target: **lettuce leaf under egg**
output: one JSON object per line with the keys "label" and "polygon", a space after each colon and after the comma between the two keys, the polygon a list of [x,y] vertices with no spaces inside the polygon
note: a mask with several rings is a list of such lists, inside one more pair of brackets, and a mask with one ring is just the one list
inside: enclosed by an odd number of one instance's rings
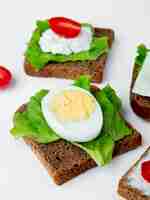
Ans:
{"label": "lettuce leaf under egg", "polygon": [[[109,85],[101,90],[93,94],[96,98],[101,107],[103,112],[104,122],[103,127],[101,132],[97,138],[91,141],[82,143],[73,143],[85,151],[94,159],[97,164],[101,166],[107,164],[112,160],[112,156],[115,144],[115,142],[123,138],[128,135],[132,134],[132,130],[127,126],[124,120],[120,115],[121,107],[121,102],[113,89]],[[32,97],[30,99],[28,103],[25,111],[21,113],[17,111],[14,116],[14,126],[11,131],[12,135],[17,138],[22,137],[28,137],[33,139],[40,143],[49,143],[54,142],[61,139],[48,125],[42,113],[41,106],[41,99],[49,92],[46,90],[41,90],[36,94]],[[76,80],[74,84],[75,85],[82,88],[90,91],[90,82],[89,77],[83,76]]]}
{"label": "lettuce leaf under egg", "polygon": [[[71,61],[79,61],[94,60],[101,55],[108,52],[109,50],[108,42],[108,38],[106,37],[96,37],[94,36],[92,41],[90,49],[87,51],[82,51],[78,53],[73,53],[69,55],[57,54],[52,54],[51,52],[47,53],[43,52],[40,47],[39,42],[41,36],[43,32],[50,28],[47,20],[42,20],[44,21],[37,21],[37,27],[35,31],[33,33],[30,41],[29,41],[27,49],[25,55],[26,59],[32,66],[38,70],[42,69],[47,63],[52,62],[57,62],[59,63]],[[85,26],[90,26],[92,31],[92,29],[91,25],[85,24],[82,25]]]}
{"label": "lettuce leaf under egg", "polygon": [[86,90],[90,92],[91,86],[91,80],[90,76],[85,75],[81,75],[83,76],[80,76],[80,78],[74,81],[74,85],[81,88]]}
{"label": "lettuce leaf under egg", "polygon": [[37,92],[35,96],[31,97],[30,100],[27,105],[26,111],[22,112],[16,112],[14,116],[14,126],[11,131],[12,135],[17,138],[22,137],[27,137],[32,138],[38,142],[41,143],[45,143],[57,141],[60,137],[56,135],[56,134],[48,125],[43,115],[41,108],[41,102],[42,98],[49,92],[46,90],[42,90],[38,92]]}
{"label": "lettuce leaf under egg", "polygon": [[95,160],[97,164],[102,165],[104,165],[108,163],[112,160],[113,150],[114,150],[115,142],[116,142],[121,139],[128,135],[132,134],[132,130],[127,126],[125,121],[121,116],[120,114],[121,110],[121,102],[117,95],[116,95],[114,90],[108,85],[100,91],[96,92],[95,96],[102,109],[103,113],[103,127],[101,132],[99,136],[94,140],[84,143],[80,143],[79,146],[84,150]]}

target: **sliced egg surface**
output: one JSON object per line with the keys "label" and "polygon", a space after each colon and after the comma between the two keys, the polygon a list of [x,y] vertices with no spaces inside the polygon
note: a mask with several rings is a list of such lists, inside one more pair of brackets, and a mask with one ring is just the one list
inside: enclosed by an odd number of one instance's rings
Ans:
{"label": "sliced egg surface", "polygon": [[144,63],[140,72],[136,80],[133,88],[133,92],[140,95],[150,97],[150,54],[149,52],[145,59]]}
{"label": "sliced egg surface", "polygon": [[54,91],[50,91],[42,100],[41,104],[44,117],[48,124],[60,137],[72,142],[86,142],[95,139],[100,133],[102,128],[103,122],[103,116],[101,108],[99,104],[93,95],[89,92],[85,90],[75,86],[69,86],[65,88],[60,88]]}
{"label": "sliced egg surface", "polygon": [[82,26],[81,29],[81,31],[78,36],[77,36],[73,38],[65,38],[57,34],[51,29],[46,30],[42,35],[40,39],[39,44],[43,52],[50,52],[54,54],[59,54],[68,55],[72,53],[77,53],[83,51],[89,50],[92,39],[92,35],[93,35],[91,28],[92,27],[86,26]]}

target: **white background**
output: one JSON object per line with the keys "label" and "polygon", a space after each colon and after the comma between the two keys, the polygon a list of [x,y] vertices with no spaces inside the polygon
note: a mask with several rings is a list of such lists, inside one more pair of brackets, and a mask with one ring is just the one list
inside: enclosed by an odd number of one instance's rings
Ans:
{"label": "white background", "polygon": [[[77,0],[40,0],[17,0],[0,0],[0,64],[8,67],[12,71],[14,80],[12,86],[6,90],[0,90],[0,199],[7,200],[13,199],[18,200],[25,200],[29,199],[44,200],[52,199],[59,200],[75,200],[79,199],[94,200],[102,199],[115,200],[119,199],[116,193],[118,180],[145,149],[150,142],[150,125],[139,118],[133,113],[129,105],[129,91],[133,62],[137,45],[142,42],[150,46],[150,0],[144,0],[139,1],[135,0]],[[41,88],[53,88],[57,87],[61,84],[68,85],[70,81],[51,79],[40,79],[29,77],[23,72],[23,54],[32,31],[35,27],[35,19],[42,19],[57,15],[62,15],[103,27],[109,27],[114,29],[116,34],[116,39],[109,57],[106,68],[104,82],[108,81],[115,88],[122,99],[126,118],[142,133],[144,140],[143,146],[136,150],[114,159],[110,165],[104,168],[98,168],[92,169],[60,187],[55,185],[44,169],[27,146],[21,141],[16,141],[9,135],[9,130],[12,125],[12,116],[14,112],[22,103],[26,102],[31,95]]]}

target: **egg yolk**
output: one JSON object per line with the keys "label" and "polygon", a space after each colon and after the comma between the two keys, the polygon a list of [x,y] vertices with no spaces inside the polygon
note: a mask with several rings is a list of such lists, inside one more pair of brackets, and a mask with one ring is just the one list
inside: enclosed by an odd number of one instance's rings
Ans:
{"label": "egg yolk", "polygon": [[54,112],[57,118],[62,121],[79,121],[88,119],[93,112],[95,111],[96,107],[95,101],[94,97],[90,96],[86,93],[81,91],[77,91],[71,90],[73,91],[65,91],[60,94],[53,97],[50,107],[50,111]]}

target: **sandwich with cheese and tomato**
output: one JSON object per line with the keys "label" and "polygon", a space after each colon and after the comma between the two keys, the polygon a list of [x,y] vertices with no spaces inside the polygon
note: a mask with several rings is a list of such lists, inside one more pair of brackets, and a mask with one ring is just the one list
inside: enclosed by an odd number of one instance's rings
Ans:
{"label": "sandwich with cheese and tomato", "polygon": [[42,77],[51,77],[71,79],[77,79],[81,75],[86,75],[90,76],[93,82],[101,82],[103,78],[103,75],[107,57],[113,42],[114,38],[114,32],[112,29],[95,27],[90,24],[77,22],[71,19],[63,17],[55,17],[48,19],[44,20],[40,20],[36,22],[36,27],[28,44],[25,54],[25,58],[24,67],[25,71],[28,75]]}

